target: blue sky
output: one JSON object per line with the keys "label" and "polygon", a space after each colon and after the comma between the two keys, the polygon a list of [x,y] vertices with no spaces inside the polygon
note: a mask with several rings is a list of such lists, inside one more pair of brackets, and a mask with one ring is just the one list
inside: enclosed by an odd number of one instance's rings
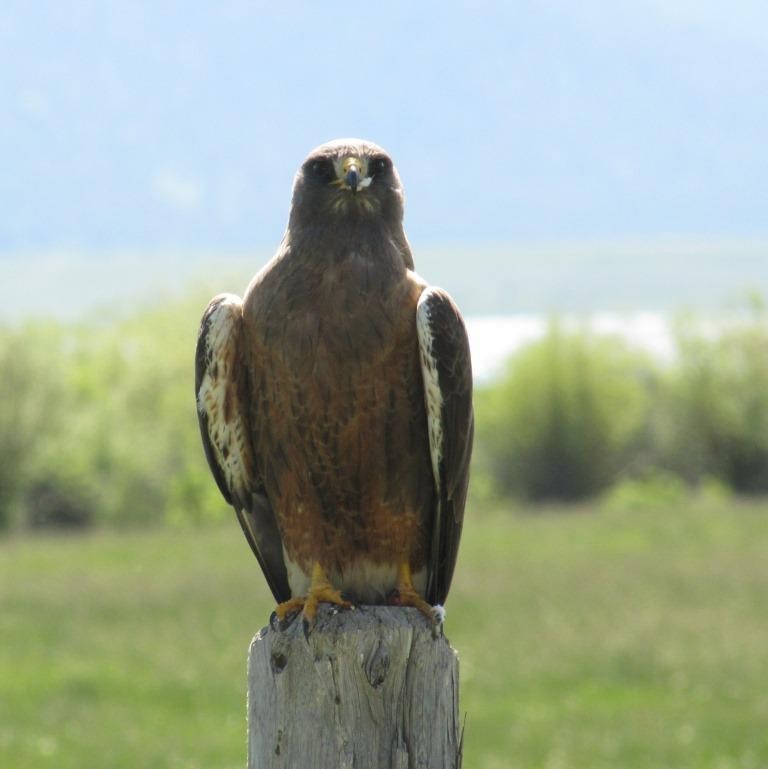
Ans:
{"label": "blue sky", "polygon": [[559,2],[390,3],[381,11],[363,3],[153,2],[6,2],[0,11],[0,85],[4,106],[0,124],[0,254],[68,249],[257,249],[274,247],[284,228],[293,173],[307,151],[324,140],[349,134],[371,138],[391,150],[407,189],[407,230],[415,243],[426,245],[690,238],[766,238],[768,229],[768,3],[634,0],[623,2]]}

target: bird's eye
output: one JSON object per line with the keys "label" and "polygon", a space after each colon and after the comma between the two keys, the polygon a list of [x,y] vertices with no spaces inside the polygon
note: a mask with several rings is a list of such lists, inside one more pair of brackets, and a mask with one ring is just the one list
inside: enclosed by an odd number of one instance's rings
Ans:
{"label": "bird's eye", "polygon": [[377,175],[381,175],[387,172],[391,166],[389,159],[384,157],[377,157],[372,160],[369,169],[370,173]]}
{"label": "bird's eye", "polygon": [[308,169],[311,175],[318,180],[329,181],[334,178],[335,174],[332,162],[327,159],[322,159],[320,160],[315,160],[310,162]]}

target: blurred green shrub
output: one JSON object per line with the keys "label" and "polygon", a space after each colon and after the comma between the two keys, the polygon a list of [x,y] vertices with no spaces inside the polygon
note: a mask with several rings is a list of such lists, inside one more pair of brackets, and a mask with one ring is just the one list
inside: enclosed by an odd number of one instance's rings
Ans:
{"label": "blurred green shrub", "polygon": [[609,510],[636,512],[646,510],[654,510],[671,509],[685,501],[688,491],[684,482],[680,477],[668,471],[656,469],[652,469],[646,473],[633,477],[628,477],[618,480],[606,493],[602,501],[602,508]]}
{"label": "blurred green shrub", "polygon": [[749,313],[723,326],[691,316],[680,318],[675,326],[676,358],[666,366],[655,365],[619,340],[566,332],[554,321],[545,338],[514,354],[502,378],[476,393],[478,422],[475,472],[500,495],[536,500],[553,499],[575,500],[590,496],[620,481],[616,494],[626,499],[674,499],[682,489],[719,482],[738,493],[768,493],[768,314],[761,302],[753,302]]}
{"label": "blurred green shrub", "polygon": [[28,459],[39,451],[50,437],[61,429],[67,391],[67,385],[60,375],[63,361],[63,330],[54,323],[33,322],[18,329],[0,328],[0,529],[8,527],[16,518],[19,501],[32,481],[32,465]]}
{"label": "blurred green shrub", "polygon": [[704,477],[714,477],[741,493],[763,493],[768,491],[768,315],[760,302],[754,302],[749,316],[723,329],[714,329],[700,319],[690,317],[679,320],[676,331],[678,359],[667,373],[658,405],[657,444],[659,463],[682,476],[691,484],[698,484]]}
{"label": "blurred green shrub", "polygon": [[139,311],[127,319],[95,318],[85,325],[33,324],[16,329],[0,329],[0,362],[4,375],[0,380],[0,522],[32,526],[53,525],[84,525],[90,522],[129,525],[134,523],[196,521],[220,517],[228,511],[208,472],[199,438],[193,391],[193,363],[197,326],[206,301],[197,298]]}
{"label": "blurred green shrub", "polygon": [[617,338],[592,336],[585,332],[567,332],[554,320],[545,338],[523,349],[510,360],[506,373],[496,382],[476,393],[477,431],[477,470],[490,474],[499,493],[535,500],[577,500],[593,495],[609,485],[640,450],[644,440],[649,411],[648,382],[654,375],[650,362]]}
{"label": "blurred green shrub", "polygon": [[33,478],[25,489],[22,508],[26,525],[32,528],[81,528],[92,524],[95,516],[95,507],[90,490],[76,478],[71,479],[54,470],[49,472],[40,480]]}
{"label": "blurred green shrub", "polygon": [[620,479],[606,491],[601,500],[601,509],[612,512],[633,512],[673,510],[694,501],[698,508],[706,505],[722,508],[723,504],[730,496],[730,490],[720,482],[712,478],[701,478],[694,495],[681,477],[668,470],[650,468],[635,476],[628,476]]}

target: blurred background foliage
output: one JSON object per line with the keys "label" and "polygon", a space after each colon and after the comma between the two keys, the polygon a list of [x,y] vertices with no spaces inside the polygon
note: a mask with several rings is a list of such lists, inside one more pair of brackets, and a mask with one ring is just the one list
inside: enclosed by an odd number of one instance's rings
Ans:
{"label": "blurred background foliage", "polygon": [[204,301],[193,299],[141,310],[126,318],[97,317],[78,324],[30,323],[0,331],[0,364],[5,372],[0,389],[0,454],[3,458],[0,485],[0,521],[6,526],[117,524],[194,521],[220,516],[225,509],[201,453],[193,395],[193,362],[197,316]]}
{"label": "blurred background foliage", "polygon": [[[553,317],[545,336],[512,354],[500,376],[476,389],[477,435],[473,472],[473,496],[478,503],[576,502],[597,497],[631,505],[644,496],[670,501],[696,488],[748,494],[768,492],[768,318],[762,302],[754,301],[748,314],[726,326],[715,327],[701,317],[681,315],[675,326],[676,353],[670,361],[659,361],[621,339],[567,326]],[[143,307],[127,316],[98,315],[76,323],[38,321],[0,327],[0,520],[3,529],[93,525],[184,524],[215,520],[229,513],[208,473],[199,439],[193,393],[193,357],[198,318],[206,299],[191,295],[159,306]]]}
{"label": "blurred background foliage", "polygon": [[656,360],[617,337],[595,335],[586,331],[565,331],[555,318],[545,337],[512,356],[503,376],[477,392],[478,435],[475,474],[481,489],[496,495],[538,501],[573,501],[593,497],[619,485],[637,489],[639,484],[666,497],[673,489],[719,489],[744,494],[768,492],[768,319],[763,303],[756,297],[738,319],[719,326],[701,316],[680,315],[674,327],[675,353],[670,361]]}

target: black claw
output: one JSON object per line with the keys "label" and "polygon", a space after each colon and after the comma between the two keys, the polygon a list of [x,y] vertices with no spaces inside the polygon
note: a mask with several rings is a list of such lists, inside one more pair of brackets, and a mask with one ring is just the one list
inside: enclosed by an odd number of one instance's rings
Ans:
{"label": "black claw", "polygon": [[400,593],[398,589],[394,588],[385,596],[386,605],[394,606],[398,606],[402,605],[400,597]]}
{"label": "black claw", "polygon": [[350,594],[345,592],[341,592],[341,597],[351,605],[347,607],[339,605],[335,605],[336,610],[334,613],[344,610],[354,611],[357,607],[353,602]]}
{"label": "black claw", "polygon": [[302,617],[302,627],[304,636],[306,641],[308,642],[310,633],[312,628],[311,624],[306,617]]}
{"label": "black claw", "polygon": [[274,611],[270,614],[269,621],[269,626],[274,630],[279,630],[279,621],[277,617],[276,611]]}
{"label": "black claw", "polygon": [[281,620],[277,620],[277,629],[280,631],[285,631],[290,628],[293,623],[296,619],[300,612],[295,611],[291,611]]}
{"label": "black claw", "polygon": [[279,628],[282,630],[287,630],[301,613],[301,609],[294,609],[286,614],[284,618],[279,624]]}

